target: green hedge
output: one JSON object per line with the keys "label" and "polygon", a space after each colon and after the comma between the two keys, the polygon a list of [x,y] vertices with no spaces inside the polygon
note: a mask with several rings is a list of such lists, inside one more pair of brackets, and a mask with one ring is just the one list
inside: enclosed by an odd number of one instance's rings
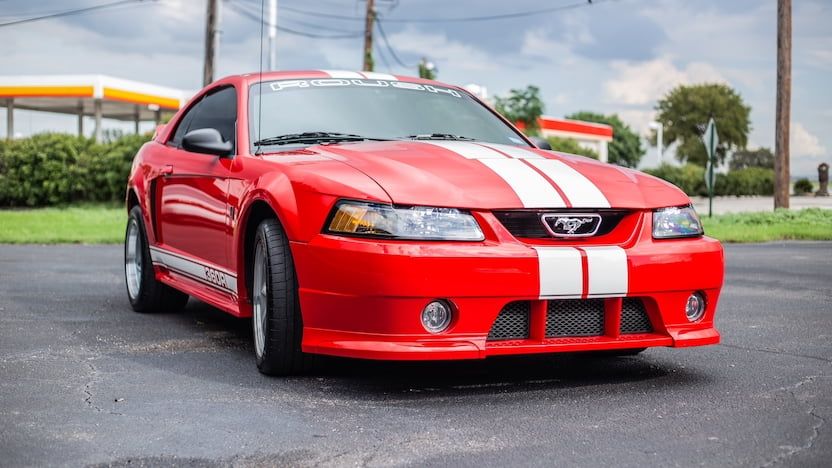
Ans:
{"label": "green hedge", "polygon": [[124,136],[105,143],[97,143],[87,138],[55,133],[45,133],[26,138],[0,143],[0,207],[45,206],[82,202],[114,202],[123,200],[126,183],[133,157],[141,146],[149,139],[149,135],[134,135]]}
{"label": "green hedge", "polygon": [[[748,167],[748,168],[730,171],[726,174],[715,174],[714,195],[721,196],[772,195],[774,190],[774,170],[756,167]],[[687,194],[693,196],[707,196],[707,189],[705,183],[705,168],[692,164],[681,166],[673,166],[665,164],[657,168],[644,170],[645,172],[665,180],[677,186]]]}

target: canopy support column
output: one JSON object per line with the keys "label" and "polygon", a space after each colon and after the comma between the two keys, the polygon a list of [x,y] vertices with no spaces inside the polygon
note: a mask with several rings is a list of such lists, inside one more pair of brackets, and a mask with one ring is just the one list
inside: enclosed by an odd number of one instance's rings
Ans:
{"label": "canopy support column", "polygon": [[162,118],[161,117],[161,109],[157,109],[154,111],[154,115],[155,125],[158,127],[161,123]]}
{"label": "canopy support column", "polygon": [[94,129],[94,137],[95,141],[100,142],[102,134],[102,103],[101,99],[95,99],[94,104],[94,116],[95,120]]}
{"label": "canopy support column", "polygon": [[136,104],[134,112],[134,133],[138,135],[139,134],[140,118],[140,106]]}
{"label": "canopy support column", "polygon": [[83,138],[84,134],[84,108],[83,101],[79,100],[78,106],[77,127],[78,136]]}
{"label": "canopy support column", "polygon": [[7,140],[12,140],[14,136],[14,99],[10,98],[6,100],[7,117],[6,120],[6,124]]}

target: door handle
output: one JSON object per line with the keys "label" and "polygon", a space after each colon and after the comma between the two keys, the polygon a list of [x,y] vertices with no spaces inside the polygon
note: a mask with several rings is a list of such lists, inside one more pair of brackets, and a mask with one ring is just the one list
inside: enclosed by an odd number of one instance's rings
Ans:
{"label": "door handle", "polygon": [[166,165],[161,168],[160,173],[161,175],[166,176],[173,174],[173,165]]}

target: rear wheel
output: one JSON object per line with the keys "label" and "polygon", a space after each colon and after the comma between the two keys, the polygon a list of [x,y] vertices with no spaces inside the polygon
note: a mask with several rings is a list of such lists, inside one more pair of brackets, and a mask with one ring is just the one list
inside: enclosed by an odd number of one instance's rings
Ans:
{"label": "rear wheel", "polygon": [[266,219],[258,226],[255,238],[252,271],[252,283],[253,329],[256,361],[259,371],[268,375],[287,375],[299,372],[303,369],[304,355],[301,350],[302,324],[294,266],[287,237],[276,219]]}
{"label": "rear wheel", "polygon": [[140,207],[136,206],[130,210],[125,236],[124,257],[125,279],[129,301],[134,311],[139,312],[176,312],[185,307],[189,296],[156,280],[148,245]]}

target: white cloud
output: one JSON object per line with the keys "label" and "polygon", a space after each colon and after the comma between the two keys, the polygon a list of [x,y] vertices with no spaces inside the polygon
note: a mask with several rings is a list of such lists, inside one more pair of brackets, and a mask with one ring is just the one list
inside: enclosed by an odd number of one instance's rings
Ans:
{"label": "white cloud", "polygon": [[650,131],[649,127],[649,123],[655,120],[655,110],[648,110],[629,109],[617,112],[622,121],[631,127],[636,132],[642,135],[648,135]]}
{"label": "white cloud", "polygon": [[434,34],[424,32],[412,27],[408,27],[402,31],[391,35],[389,40],[396,51],[414,54],[424,54],[429,51],[431,59],[437,62],[441,73],[443,63],[452,64],[454,68],[470,71],[486,71],[495,69],[497,66],[489,55],[476,47],[460,42],[451,40],[444,34]]}
{"label": "white cloud", "polygon": [[826,148],[820,142],[818,137],[809,132],[800,122],[793,122],[791,126],[790,143],[790,153],[798,157],[805,156],[814,157],[826,155]]}
{"label": "white cloud", "polygon": [[644,105],[651,104],[677,85],[710,82],[728,82],[717,69],[708,63],[700,62],[689,63],[684,69],[677,68],[670,58],[665,57],[654,60],[636,63],[626,62],[614,62],[611,67],[618,73],[604,84],[606,96],[609,100],[617,104],[634,105]]}

